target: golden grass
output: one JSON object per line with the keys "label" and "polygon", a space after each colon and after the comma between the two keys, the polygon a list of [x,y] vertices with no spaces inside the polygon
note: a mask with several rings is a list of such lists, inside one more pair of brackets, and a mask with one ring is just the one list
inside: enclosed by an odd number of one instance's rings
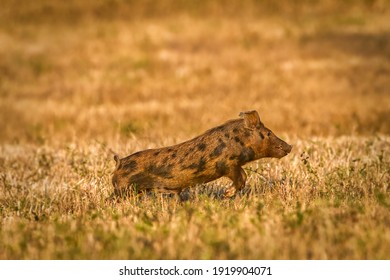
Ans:
{"label": "golden grass", "polygon": [[182,203],[173,197],[159,195],[142,197],[135,197],[116,203],[105,201],[112,189],[108,178],[114,164],[103,145],[71,146],[60,149],[44,146],[38,148],[7,145],[3,146],[1,211],[3,218],[2,222],[0,258],[33,259],[166,259],[258,259],[389,259],[390,235],[388,229],[390,224],[388,188],[390,160],[389,137],[343,137],[339,138],[319,138],[306,141],[295,141],[294,154],[282,160],[264,160],[245,166],[249,177],[246,189],[232,200],[219,199],[214,196],[226,185],[227,180],[223,179],[190,190],[190,200]]}
{"label": "golden grass", "polygon": [[[21,4],[17,1],[5,0],[0,14],[0,259],[176,259],[257,259],[389,259],[389,216],[390,124],[390,54],[388,1],[302,1],[243,1],[226,3],[218,0],[198,1],[137,1],[127,4],[123,1],[68,1],[64,4],[44,0]],[[245,192],[231,200],[219,200],[214,194],[230,182],[224,179],[190,190],[190,201],[181,204],[176,198],[156,195],[111,204],[105,200],[111,192],[110,175],[114,165],[109,149],[124,155],[143,149],[173,144],[190,138],[249,109],[257,109],[266,126],[295,146],[292,154],[281,160],[261,160],[246,167],[249,178]]]}

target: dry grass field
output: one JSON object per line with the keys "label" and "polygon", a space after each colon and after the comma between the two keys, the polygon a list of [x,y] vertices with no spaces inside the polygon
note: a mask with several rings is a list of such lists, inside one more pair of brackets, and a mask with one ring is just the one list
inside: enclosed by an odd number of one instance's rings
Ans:
{"label": "dry grass field", "polygon": [[[116,0],[55,2],[48,0],[29,1],[3,0],[0,12],[0,259],[390,259],[390,2],[386,0],[312,1],[225,1],[219,0],[197,1],[132,1]],[[110,149],[123,156],[143,149],[174,144],[191,138],[250,109],[257,109],[264,123],[278,135],[294,146],[292,153],[283,159],[263,159],[244,166],[248,176],[247,187],[232,199],[220,199],[216,194],[230,183],[224,178],[189,190],[190,199],[183,202],[172,196],[155,194],[114,202],[105,200],[112,192],[110,177],[115,165]]]}

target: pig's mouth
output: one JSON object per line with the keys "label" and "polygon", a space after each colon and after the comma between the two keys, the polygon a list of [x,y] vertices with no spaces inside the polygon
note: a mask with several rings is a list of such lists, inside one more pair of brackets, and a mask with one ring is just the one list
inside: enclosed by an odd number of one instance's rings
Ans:
{"label": "pig's mouth", "polygon": [[287,146],[289,147],[285,147],[279,146],[278,149],[279,153],[278,153],[279,155],[277,157],[278,159],[282,158],[290,153],[292,149],[292,146],[290,145]]}

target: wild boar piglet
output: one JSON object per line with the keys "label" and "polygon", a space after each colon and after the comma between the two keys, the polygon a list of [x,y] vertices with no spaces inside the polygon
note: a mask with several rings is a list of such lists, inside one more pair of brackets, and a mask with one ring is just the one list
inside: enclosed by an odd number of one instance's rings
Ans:
{"label": "wild boar piglet", "polygon": [[141,192],[151,190],[156,190],[160,192],[180,194],[183,189],[212,181],[224,176],[230,178],[233,184],[225,190],[224,197],[230,197],[245,186],[246,174],[242,166],[252,161],[265,157],[281,158],[290,153],[292,146],[288,144],[279,138],[261,122],[258,112],[253,110],[240,113],[240,118],[231,120],[219,126],[210,129],[201,135],[182,143],[167,147],[140,151],[123,158],[115,155],[116,166],[113,174],[112,181],[115,196],[123,196],[132,192]]}

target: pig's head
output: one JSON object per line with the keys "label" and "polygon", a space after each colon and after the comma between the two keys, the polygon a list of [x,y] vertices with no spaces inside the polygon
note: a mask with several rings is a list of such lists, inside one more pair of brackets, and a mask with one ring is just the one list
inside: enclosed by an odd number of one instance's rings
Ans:
{"label": "pig's head", "polygon": [[264,126],[264,125],[261,121],[257,111],[248,111],[246,112],[241,112],[240,116],[244,121],[244,128],[250,132],[249,143],[246,143],[252,148],[255,153],[256,159],[268,157],[277,158],[279,159],[289,154],[293,147],[276,136],[271,130]]}

